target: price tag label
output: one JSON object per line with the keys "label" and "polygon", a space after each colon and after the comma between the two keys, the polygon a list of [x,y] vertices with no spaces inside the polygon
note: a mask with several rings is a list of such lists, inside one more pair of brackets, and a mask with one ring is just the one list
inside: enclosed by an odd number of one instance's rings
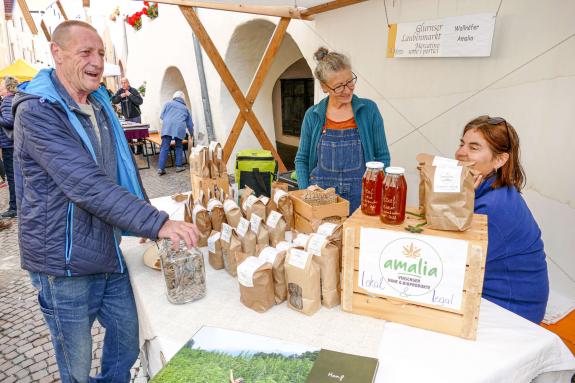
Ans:
{"label": "price tag label", "polygon": [[288,262],[291,266],[292,265],[301,269],[305,269],[305,266],[310,255],[307,251],[302,250],[293,248],[289,249]]}
{"label": "price tag label", "polygon": [[229,243],[231,239],[232,229],[232,227],[226,223],[222,223],[221,241],[222,240],[228,243]]}
{"label": "price tag label", "polygon": [[220,239],[221,233],[220,234],[219,232],[214,234],[208,238],[208,251],[212,253],[215,253],[216,251],[216,242]]}
{"label": "price tag label", "polygon": [[249,230],[250,222],[246,219],[242,217],[241,217],[237,227],[236,230],[237,233],[242,237],[244,237],[248,230]]}
{"label": "price tag label", "polygon": [[262,218],[257,215],[252,213],[250,219],[250,225],[252,232],[253,232],[257,235],[262,219]]}
{"label": "price tag label", "polygon": [[283,215],[276,211],[271,211],[267,218],[266,223],[267,226],[273,228],[275,228],[282,217],[282,216]]}

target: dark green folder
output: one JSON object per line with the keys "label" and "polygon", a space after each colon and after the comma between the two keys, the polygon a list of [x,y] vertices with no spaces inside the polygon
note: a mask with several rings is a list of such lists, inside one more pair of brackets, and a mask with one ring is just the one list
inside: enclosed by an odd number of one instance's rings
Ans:
{"label": "dark green folder", "polygon": [[356,355],[321,349],[310,373],[305,383],[372,383],[375,378],[378,366],[378,359]]}

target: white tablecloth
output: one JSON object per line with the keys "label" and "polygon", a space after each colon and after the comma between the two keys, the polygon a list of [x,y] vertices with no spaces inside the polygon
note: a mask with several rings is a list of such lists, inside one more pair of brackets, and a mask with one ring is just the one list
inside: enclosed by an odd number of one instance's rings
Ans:
{"label": "white tablecloth", "polygon": [[[314,316],[306,316],[288,308],[285,303],[260,314],[240,304],[238,282],[223,270],[213,270],[206,261],[207,295],[201,300],[183,305],[172,305],[167,300],[161,272],[148,268],[143,264],[142,255],[151,244],[138,244],[135,238],[124,238],[122,246],[131,277],[139,315],[142,343],[147,354],[149,372],[152,376],[162,367],[162,363],[170,359],[201,326],[208,325],[243,331],[355,354],[378,357],[380,361],[376,383],[415,382],[498,382],[561,382],[568,382],[575,371],[575,358],[556,335],[483,299],[476,342],[372,318],[346,313],[338,307],[331,309],[322,308]],[[181,218],[184,204],[176,204],[167,196],[151,201],[158,207]]]}

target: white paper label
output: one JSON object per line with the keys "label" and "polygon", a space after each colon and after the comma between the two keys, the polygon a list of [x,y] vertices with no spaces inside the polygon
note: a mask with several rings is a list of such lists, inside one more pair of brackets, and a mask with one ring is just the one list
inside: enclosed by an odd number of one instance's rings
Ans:
{"label": "white paper label", "polygon": [[323,223],[317,228],[317,233],[325,236],[329,236],[333,234],[334,230],[336,229],[338,225],[334,223],[326,222],[327,223]]}
{"label": "white paper label", "polygon": [[217,160],[221,161],[223,157],[223,149],[220,147],[218,147],[217,150]]}
{"label": "white paper label", "polygon": [[209,156],[211,160],[213,158],[213,154],[215,149],[218,144],[218,142],[216,141],[211,141],[209,145]]}
{"label": "white paper label", "polygon": [[206,149],[206,146],[201,145],[197,145],[197,146],[193,148],[192,153],[196,155],[199,155],[202,150]]}
{"label": "white paper label", "polygon": [[294,245],[300,247],[304,247],[305,249],[308,239],[309,241],[309,235],[308,235],[301,233],[293,240]]}
{"label": "white paper label", "polygon": [[266,223],[267,226],[273,228],[275,228],[282,217],[282,216],[283,215],[276,211],[271,211],[267,218]]}
{"label": "white paper label", "polygon": [[222,203],[218,200],[216,199],[212,199],[208,202],[207,207],[207,209],[210,213],[216,206],[223,207]]}
{"label": "white paper label", "polygon": [[263,195],[259,197],[260,201],[265,205],[267,205],[268,204],[270,199],[266,196],[263,196]]}
{"label": "white paper label", "polygon": [[232,227],[226,223],[222,223],[222,230],[220,238],[224,241],[228,243],[230,242],[231,238],[232,231]]}
{"label": "white paper label", "polygon": [[432,163],[432,166],[441,167],[454,167],[458,166],[459,162],[457,160],[443,157],[439,156],[435,156]]}
{"label": "white paper label", "polygon": [[455,167],[436,167],[434,177],[434,192],[441,193],[458,193],[461,191],[460,186],[462,168],[460,165]]}
{"label": "white paper label", "polygon": [[310,255],[307,251],[302,250],[293,248],[292,247],[289,251],[288,262],[291,265],[297,267],[301,269],[305,269],[305,266]]}
{"label": "white paper label", "polygon": [[193,209],[192,214],[192,220],[195,225],[196,221],[196,217],[199,212],[207,210],[201,205],[200,204],[196,204]]}
{"label": "white paper label", "polygon": [[239,207],[236,202],[230,199],[228,199],[224,201],[224,209],[225,213],[229,213],[232,210],[237,208],[238,210],[239,208]]}
{"label": "white paper label", "polygon": [[258,199],[252,194],[253,195],[249,195],[247,199],[244,201],[243,206],[242,205],[244,211],[248,211],[252,206]]}
{"label": "white paper label", "polygon": [[284,251],[289,249],[293,245],[289,242],[285,241],[282,241],[276,244],[276,249],[278,249],[280,251]]}
{"label": "white paper label", "polygon": [[237,227],[236,230],[237,233],[242,237],[244,237],[248,230],[249,230],[250,222],[246,219],[242,217],[241,217]]}
{"label": "white paper label", "polygon": [[269,246],[268,246],[261,251],[259,257],[262,262],[268,262],[272,264],[273,265],[277,256],[281,251],[276,248]]}
{"label": "white paper label", "polygon": [[307,244],[307,248],[306,250],[310,253],[316,256],[321,256],[321,250],[323,246],[327,243],[327,239],[326,236],[319,234],[315,234],[315,233],[310,235],[310,238]]}
{"label": "white paper label", "polygon": [[216,251],[216,242],[220,239],[221,235],[219,232],[214,234],[208,238],[208,251],[212,253],[215,253]]}
{"label": "white paper label", "polygon": [[274,201],[275,204],[278,205],[281,198],[288,195],[284,190],[280,189],[275,189],[275,192],[273,197]]}
{"label": "white paper label", "polygon": [[253,275],[257,270],[263,263],[258,257],[250,256],[244,260],[241,264],[237,266],[237,275],[239,283],[246,287],[253,287]]}
{"label": "white paper label", "polygon": [[252,213],[250,219],[250,226],[252,231],[257,235],[262,219],[262,218],[257,215]]}

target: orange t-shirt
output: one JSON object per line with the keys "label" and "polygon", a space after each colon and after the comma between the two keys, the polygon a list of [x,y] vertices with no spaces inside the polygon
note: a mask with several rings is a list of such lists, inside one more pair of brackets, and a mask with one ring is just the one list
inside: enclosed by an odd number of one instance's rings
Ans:
{"label": "orange t-shirt", "polygon": [[324,128],[324,133],[326,129],[341,130],[357,128],[357,125],[354,117],[344,121],[333,121],[326,117],[326,122]]}

